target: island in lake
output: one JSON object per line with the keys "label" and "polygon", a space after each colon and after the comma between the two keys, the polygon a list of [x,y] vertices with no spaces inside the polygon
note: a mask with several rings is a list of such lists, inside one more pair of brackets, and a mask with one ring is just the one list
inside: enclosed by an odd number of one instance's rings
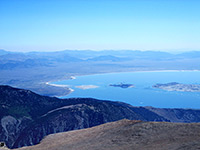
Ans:
{"label": "island in lake", "polygon": [[132,84],[128,84],[120,83],[118,84],[110,84],[109,86],[117,87],[124,88],[130,88],[135,86]]}
{"label": "island in lake", "polygon": [[152,87],[157,88],[169,91],[175,91],[190,92],[200,92],[200,84],[185,84],[174,82],[170,82],[172,83],[161,84],[157,84]]}

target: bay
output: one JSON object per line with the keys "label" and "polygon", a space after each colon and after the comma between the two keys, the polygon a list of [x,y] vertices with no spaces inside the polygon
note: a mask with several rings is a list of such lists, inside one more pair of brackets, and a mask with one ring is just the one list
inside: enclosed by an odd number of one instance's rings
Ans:
{"label": "bay", "polygon": [[[154,88],[152,86],[158,83],[163,83],[176,82],[186,84],[200,84],[200,71],[154,71],[150,72],[131,72],[115,73],[99,74],[82,76],[78,76],[74,79],[70,80],[66,80],[54,82],[50,84],[65,85],[74,90],[73,92],[66,96],[61,98],[88,97],[95,98],[104,100],[119,101],[128,103],[134,106],[149,106],[163,108],[187,108],[200,109],[200,92],[189,92],[167,91],[163,90]],[[118,83],[132,84],[135,86],[132,88],[123,88],[110,86],[110,84],[120,84]]]}

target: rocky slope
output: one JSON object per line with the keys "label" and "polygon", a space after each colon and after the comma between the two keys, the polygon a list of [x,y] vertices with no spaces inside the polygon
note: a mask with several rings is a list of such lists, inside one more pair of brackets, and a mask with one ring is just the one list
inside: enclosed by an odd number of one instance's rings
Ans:
{"label": "rocky slope", "polygon": [[125,103],[106,101],[87,98],[60,99],[53,97],[41,96],[32,92],[28,90],[17,89],[9,86],[0,86],[0,137],[1,141],[5,142],[9,148],[17,148],[19,147],[37,144],[46,136],[50,134],[55,133],[86,128],[96,126],[104,123],[111,122],[123,119],[150,121],[157,121],[180,122],[200,122],[200,110],[172,109],[160,109],[149,107],[134,107]]}
{"label": "rocky slope", "polygon": [[177,123],[155,122],[146,122],[125,120],[121,120],[116,122],[108,123],[98,126],[92,128],[84,129],[76,131],[72,131],[63,133],[49,135],[39,144],[35,146],[21,148],[20,150],[67,150],[103,150],[170,150],[195,150],[200,149],[200,123],[189,123],[191,124],[183,123]]}

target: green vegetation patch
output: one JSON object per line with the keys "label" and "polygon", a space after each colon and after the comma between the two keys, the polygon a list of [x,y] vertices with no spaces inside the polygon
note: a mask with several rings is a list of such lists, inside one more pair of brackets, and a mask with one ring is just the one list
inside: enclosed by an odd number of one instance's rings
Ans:
{"label": "green vegetation patch", "polygon": [[29,113],[30,111],[30,109],[26,107],[21,106],[17,106],[15,107],[11,107],[8,111],[9,114],[17,118],[19,118],[23,116],[30,117]]}

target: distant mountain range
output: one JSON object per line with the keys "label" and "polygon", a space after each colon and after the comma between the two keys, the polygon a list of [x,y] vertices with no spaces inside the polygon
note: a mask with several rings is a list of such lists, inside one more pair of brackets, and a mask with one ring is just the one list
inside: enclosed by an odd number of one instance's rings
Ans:
{"label": "distant mountain range", "polygon": [[183,59],[200,58],[200,51],[195,51],[187,52],[179,54],[173,54],[165,52],[156,51],[152,51],[126,50],[106,50],[102,51],[82,50],[68,50],[53,52],[29,52],[25,53],[15,52],[11,52],[3,50],[0,50],[0,56],[1,54],[0,62],[6,64],[7,61],[17,61],[26,63],[25,60],[42,60],[48,62],[46,63],[53,62],[64,62],[85,61],[96,61],[109,60],[122,61],[126,60],[128,61],[137,59],[156,60],[170,60]]}
{"label": "distant mountain range", "polygon": [[184,109],[165,109],[149,107],[136,107],[129,105],[125,103],[108,101],[102,100],[98,100],[90,98],[82,98],[60,99],[53,97],[42,96],[34,93],[28,90],[19,89],[8,86],[0,86],[0,118],[1,122],[0,127],[0,137],[1,141],[4,141],[9,148],[17,148],[19,147],[37,144],[47,135],[54,133],[80,129],[87,128],[99,125],[105,123],[120,120],[125,118],[127,119],[134,120],[168,122],[200,122],[200,110]]}
{"label": "distant mountain range", "polygon": [[[174,69],[174,66],[170,66],[172,62],[181,63],[187,62],[188,63],[194,63],[200,59],[200,51],[195,51],[178,54],[173,54],[165,52],[153,51],[142,51],[136,50],[138,51],[126,50],[106,50],[102,51],[82,50],[69,50],[53,52],[29,52],[25,53],[15,52],[11,52],[3,50],[0,50],[0,69],[3,70],[18,69],[38,67],[48,67],[61,66],[62,64],[75,63],[96,63],[104,61],[105,63],[107,60],[107,64],[111,64],[108,62],[113,62],[117,63],[121,62],[124,63],[124,67],[128,65],[124,62],[129,62],[129,68],[131,63],[135,63],[137,66],[139,62],[141,67],[145,65],[147,68],[151,64],[155,65],[156,68],[159,69],[159,65],[155,62],[165,63],[163,67],[171,67],[171,69]],[[185,69],[177,65],[176,69]],[[199,69],[195,64],[193,68]],[[147,63],[151,63],[148,66]]]}
{"label": "distant mountain range", "polygon": [[5,55],[9,53],[10,53],[10,52],[0,49],[0,55]]}

